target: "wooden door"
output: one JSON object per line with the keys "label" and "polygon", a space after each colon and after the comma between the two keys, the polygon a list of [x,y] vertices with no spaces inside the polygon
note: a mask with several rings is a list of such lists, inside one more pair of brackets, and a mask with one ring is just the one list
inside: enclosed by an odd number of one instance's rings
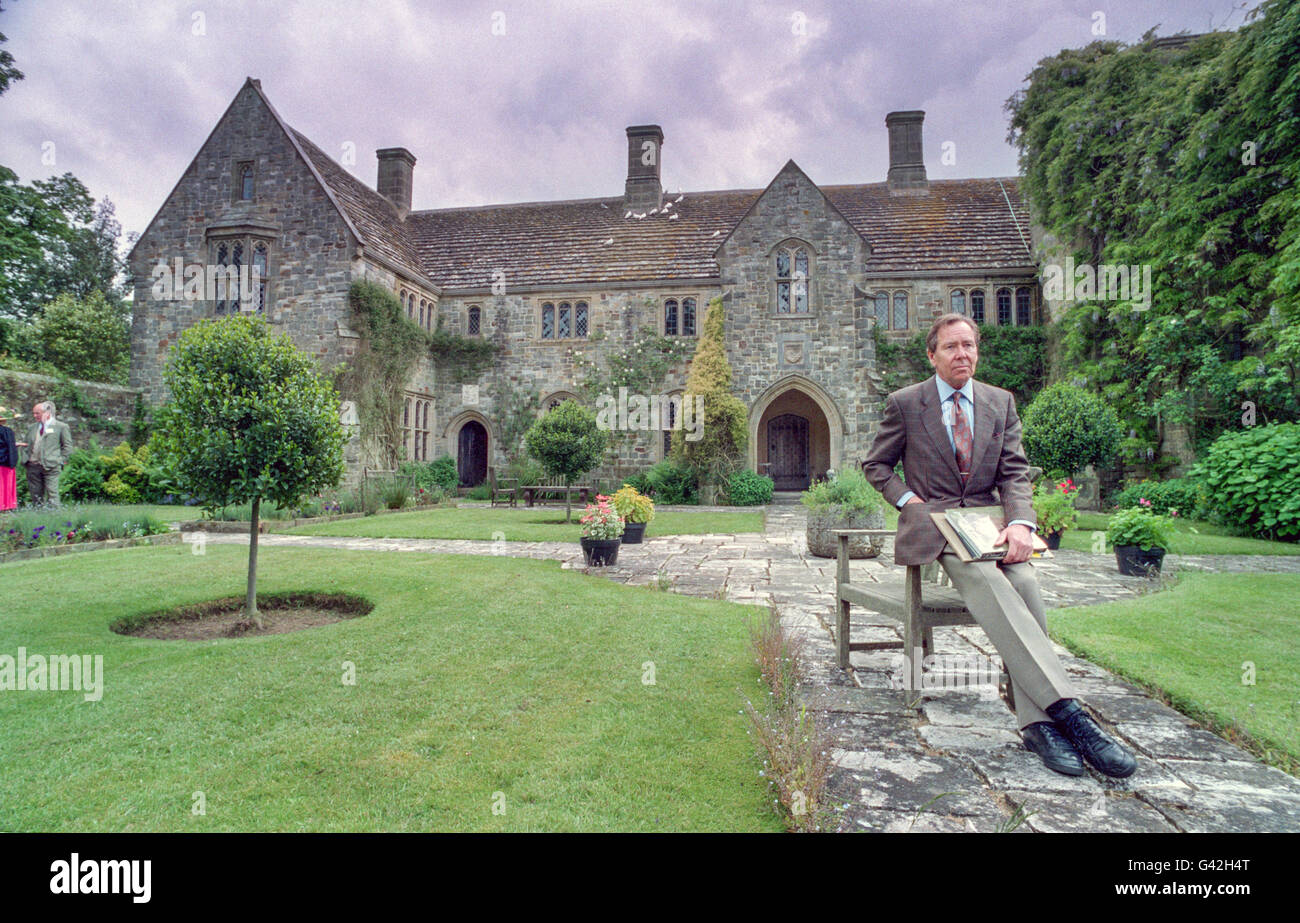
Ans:
{"label": "wooden door", "polygon": [[473,487],[483,483],[487,475],[487,434],[482,424],[476,421],[469,421],[459,431],[457,465],[460,487]]}
{"label": "wooden door", "polygon": [[769,471],[776,490],[804,490],[810,485],[809,455],[809,424],[807,418],[794,414],[783,414],[772,419],[768,424],[768,449]]}

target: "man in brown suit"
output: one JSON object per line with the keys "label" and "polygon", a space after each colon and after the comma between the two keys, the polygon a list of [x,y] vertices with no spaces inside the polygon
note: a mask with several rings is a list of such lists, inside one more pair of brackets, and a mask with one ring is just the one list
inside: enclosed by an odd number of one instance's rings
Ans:
{"label": "man in brown suit", "polygon": [[[1012,393],[972,379],[978,360],[979,328],[964,315],[948,314],[937,319],[927,335],[927,355],[937,375],[888,395],[884,418],[862,467],[867,478],[899,512],[894,562],[906,565],[939,562],[970,611],[998,650],[1012,679],[1018,722],[1026,745],[1054,770],[1076,776],[1085,772],[1080,755],[1102,772],[1117,777],[1129,776],[1137,767],[1133,756],[1100,728],[1079,702],[1046,634],[1045,609],[1030,559],[1035,522],[1028,461],[1020,445],[1021,427]],[[1007,523],[997,540],[1008,545],[1007,555],[999,562],[962,562],[928,514],[952,507],[1002,505]],[[893,472],[901,457],[905,480]]]}

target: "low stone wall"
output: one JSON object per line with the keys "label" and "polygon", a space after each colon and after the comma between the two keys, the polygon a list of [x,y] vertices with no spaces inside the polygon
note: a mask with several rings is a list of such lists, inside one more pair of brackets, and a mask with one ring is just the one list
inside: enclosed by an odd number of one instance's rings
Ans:
{"label": "low stone wall", "polygon": [[56,418],[70,425],[74,447],[88,446],[92,438],[108,451],[127,439],[134,416],[138,391],[130,388],[71,379],[66,382],[49,376],[0,368],[0,404],[17,410],[23,416],[8,423],[21,442],[23,434],[32,421],[31,409],[38,401],[51,400],[56,404]]}

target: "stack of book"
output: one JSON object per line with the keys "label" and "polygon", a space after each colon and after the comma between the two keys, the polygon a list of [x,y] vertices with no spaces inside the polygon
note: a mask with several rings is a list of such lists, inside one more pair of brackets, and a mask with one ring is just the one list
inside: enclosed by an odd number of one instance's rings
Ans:
{"label": "stack of book", "polygon": [[[954,508],[930,514],[933,520],[963,562],[1001,560],[1008,551],[1007,545],[995,545],[998,534],[1005,528],[1005,517],[1001,506]],[[1033,557],[1052,557],[1045,541],[1033,532]]]}

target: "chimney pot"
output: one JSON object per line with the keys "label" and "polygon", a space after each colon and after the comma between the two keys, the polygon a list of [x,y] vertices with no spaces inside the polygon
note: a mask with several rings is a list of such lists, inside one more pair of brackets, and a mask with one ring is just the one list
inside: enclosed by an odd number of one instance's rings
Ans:
{"label": "chimney pot", "polygon": [[411,209],[413,186],[413,168],[417,159],[405,148],[397,147],[377,150],[378,168],[377,191],[398,208],[399,218],[404,219]]}
{"label": "chimney pot", "polygon": [[889,154],[890,164],[887,179],[890,194],[897,196],[928,194],[928,181],[923,159],[922,128],[925,112],[920,110],[907,110],[888,113],[885,119],[889,138]]}

